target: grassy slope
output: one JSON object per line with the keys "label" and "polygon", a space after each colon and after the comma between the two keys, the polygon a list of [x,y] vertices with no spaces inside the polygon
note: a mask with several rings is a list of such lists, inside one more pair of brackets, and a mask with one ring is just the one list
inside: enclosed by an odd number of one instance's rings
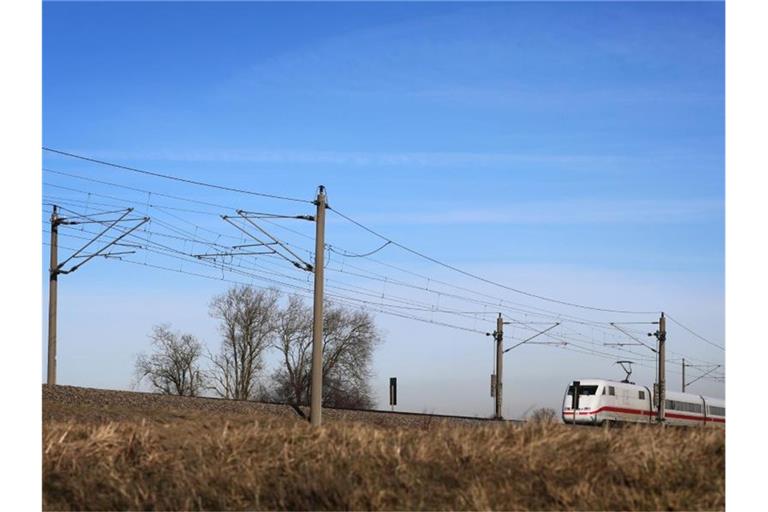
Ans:
{"label": "grassy slope", "polygon": [[87,421],[90,405],[69,404],[44,421],[43,457],[44,509],[302,509],[469,509],[708,510],[724,508],[724,432],[718,431],[639,428],[607,430],[561,426],[469,425],[440,422],[397,428],[336,421],[316,431],[295,417],[173,409],[153,410],[106,408]]}

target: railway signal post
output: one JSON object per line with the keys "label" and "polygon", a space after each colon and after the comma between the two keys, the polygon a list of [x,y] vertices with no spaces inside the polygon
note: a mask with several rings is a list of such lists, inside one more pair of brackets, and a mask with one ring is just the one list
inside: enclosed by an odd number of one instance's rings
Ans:
{"label": "railway signal post", "polygon": [[686,365],[684,357],[682,360],[682,392],[685,393],[686,383],[685,375],[685,371]]}
{"label": "railway signal post", "polygon": [[391,410],[394,411],[394,408],[397,404],[397,378],[393,376],[390,380],[389,390],[390,402]]}
{"label": "railway signal post", "polygon": [[665,390],[666,386],[665,371],[665,362],[666,320],[663,311],[660,317],[658,330],[653,335],[657,338],[658,344],[657,352],[658,358],[658,368],[656,396],[657,398],[657,422],[663,423],[665,418]]}

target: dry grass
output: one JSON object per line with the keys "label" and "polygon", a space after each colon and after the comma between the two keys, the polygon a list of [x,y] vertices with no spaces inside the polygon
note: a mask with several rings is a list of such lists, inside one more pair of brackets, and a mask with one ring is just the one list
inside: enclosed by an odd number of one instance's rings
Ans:
{"label": "dry grass", "polygon": [[52,419],[44,423],[43,456],[44,508],[48,510],[189,510],[268,509],[403,510],[427,509],[516,510],[724,510],[724,432],[718,431],[636,428],[610,430],[549,425],[495,425],[473,426],[434,422],[425,427],[385,428],[362,424],[335,422],[317,430],[293,418],[214,415],[188,411],[173,418],[83,422]]}

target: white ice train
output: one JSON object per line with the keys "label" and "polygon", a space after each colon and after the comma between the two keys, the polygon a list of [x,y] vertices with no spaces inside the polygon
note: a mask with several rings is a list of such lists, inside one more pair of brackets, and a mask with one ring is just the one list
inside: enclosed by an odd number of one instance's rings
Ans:
{"label": "white ice train", "polygon": [[[570,383],[563,399],[562,416],[564,423],[597,425],[617,423],[653,423],[656,419],[657,411],[653,404],[652,390],[647,387],[628,382],[620,382],[598,379],[584,379]],[[701,426],[725,428],[725,400],[693,394],[667,391],[665,402],[665,423],[670,425],[691,426]],[[579,390],[574,397],[574,388]]]}

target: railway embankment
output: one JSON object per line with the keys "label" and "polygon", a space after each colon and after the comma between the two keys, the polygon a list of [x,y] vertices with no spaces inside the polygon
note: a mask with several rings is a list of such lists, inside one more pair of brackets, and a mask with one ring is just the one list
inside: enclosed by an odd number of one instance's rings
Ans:
{"label": "railway embankment", "polygon": [[[53,386],[43,385],[43,419],[98,421],[123,420],[141,418],[171,418],[188,413],[202,413],[259,418],[276,417],[299,421],[309,418],[309,408],[302,406],[297,407],[286,404],[201,397],[186,397],[140,392],[98,389],[72,386]],[[323,420],[327,422],[360,422],[384,427],[423,426],[438,422],[480,425],[499,423],[485,418],[409,412],[323,408]]]}

